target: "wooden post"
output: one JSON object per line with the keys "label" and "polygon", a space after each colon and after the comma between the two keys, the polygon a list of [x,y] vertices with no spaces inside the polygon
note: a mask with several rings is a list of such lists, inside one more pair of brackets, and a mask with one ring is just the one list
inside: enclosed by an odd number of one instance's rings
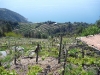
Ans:
{"label": "wooden post", "polygon": [[84,58],[84,48],[82,48],[82,58]]}
{"label": "wooden post", "polygon": [[10,50],[10,37],[8,35],[8,44],[7,45]]}
{"label": "wooden post", "polygon": [[38,64],[38,53],[39,49],[39,45],[38,43],[36,50],[35,49],[36,55],[36,64]]}
{"label": "wooden post", "polygon": [[60,62],[61,55],[62,43],[62,34],[60,37],[60,46],[58,59],[58,65]]}
{"label": "wooden post", "polygon": [[63,69],[64,69],[62,73],[62,75],[65,75],[66,65],[67,58],[68,50],[66,48],[65,52],[64,61]]}
{"label": "wooden post", "polygon": [[47,70],[46,68],[44,71],[44,75],[48,75]]}
{"label": "wooden post", "polygon": [[[82,58],[84,58],[84,48],[82,46]],[[82,63],[82,67],[84,68],[84,63]]]}
{"label": "wooden post", "polygon": [[16,60],[17,55],[16,54],[17,52],[16,47],[16,43],[15,46],[15,53],[14,60],[14,64],[17,65]]}
{"label": "wooden post", "polygon": [[2,65],[0,60],[0,62],[0,68]]}
{"label": "wooden post", "polygon": [[97,75],[100,75],[100,68],[99,66],[97,73]]}

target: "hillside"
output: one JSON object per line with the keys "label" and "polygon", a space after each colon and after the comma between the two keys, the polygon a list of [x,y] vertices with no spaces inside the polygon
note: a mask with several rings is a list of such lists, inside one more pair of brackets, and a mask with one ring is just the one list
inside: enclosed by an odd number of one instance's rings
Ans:
{"label": "hillside", "polygon": [[84,36],[96,34],[100,33],[99,25],[95,24],[90,24],[83,22],[85,23],[81,22],[77,22],[71,23],[72,22],[60,23],[55,23],[57,24],[53,23],[42,22],[40,23],[22,23],[7,21],[0,20],[0,36],[4,36],[5,32],[12,32],[12,31],[16,33],[18,33],[25,37],[36,38],[48,38],[49,36],[53,37],[51,36],[59,36],[60,33],[64,35],[67,35],[68,37],[73,36]]}
{"label": "hillside", "polygon": [[28,22],[25,17],[24,17],[21,15],[13,11],[9,10],[5,8],[0,8],[0,20],[3,20],[15,22]]}
{"label": "hillside", "polygon": [[60,33],[62,33],[66,35],[66,34],[70,36],[71,35],[76,35],[82,32],[83,29],[88,27],[90,24],[81,22],[77,22],[73,23],[69,22],[63,23],[56,23],[58,24],[52,23],[43,22],[41,23],[19,23],[18,29],[17,32],[18,32],[25,36],[26,37],[42,38],[47,38],[49,36],[59,36]]}
{"label": "hillside", "polygon": [[5,36],[5,33],[12,32],[15,28],[16,30],[16,28],[18,24],[18,22],[14,22],[8,21],[0,20],[0,37]]}

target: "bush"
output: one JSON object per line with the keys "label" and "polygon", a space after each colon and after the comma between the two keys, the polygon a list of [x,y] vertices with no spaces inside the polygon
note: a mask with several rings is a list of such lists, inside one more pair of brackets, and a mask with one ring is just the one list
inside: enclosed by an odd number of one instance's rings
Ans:
{"label": "bush", "polygon": [[91,25],[93,26],[89,26],[89,27],[84,29],[81,34],[83,36],[93,35],[96,34],[100,33],[100,27],[99,29],[97,25]]}
{"label": "bush", "polygon": [[39,65],[34,65],[36,66],[31,66],[33,67],[29,66],[28,68],[29,70],[27,75],[37,75],[40,71],[41,73],[42,69]]}
{"label": "bush", "polygon": [[0,75],[16,75],[18,74],[14,71],[11,71],[11,72],[4,69],[4,67],[0,67]]}
{"label": "bush", "polygon": [[6,35],[4,36],[11,37],[22,37],[22,35],[21,34],[17,34],[13,32],[8,32],[4,34]]}

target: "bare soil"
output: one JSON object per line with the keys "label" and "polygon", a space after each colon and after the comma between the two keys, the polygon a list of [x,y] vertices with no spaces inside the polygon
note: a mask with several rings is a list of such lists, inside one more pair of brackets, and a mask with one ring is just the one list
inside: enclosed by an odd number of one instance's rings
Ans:
{"label": "bare soil", "polygon": [[[60,72],[59,72],[62,68],[63,70],[62,65],[64,64],[58,64],[58,60],[56,58],[50,57],[45,58],[44,61],[40,56],[38,59],[38,65],[40,65],[43,69],[43,71],[37,75],[45,75],[45,71],[47,66],[49,65],[50,66],[50,70],[48,71],[47,72],[48,75],[50,74],[51,75],[60,75]],[[16,62],[19,64],[16,65],[15,66],[13,61],[10,69],[11,70],[15,69],[14,70],[19,74],[17,75],[27,75],[28,69],[29,64],[31,66],[37,65],[36,64],[36,58],[35,57],[31,59],[29,58],[22,58],[22,57],[17,60],[20,60]]]}
{"label": "bare soil", "polygon": [[90,35],[86,37],[80,37],[79,39],[87,44],[92,47],[98,50],[100,50],[100,34],[96,34],[98,35]]}

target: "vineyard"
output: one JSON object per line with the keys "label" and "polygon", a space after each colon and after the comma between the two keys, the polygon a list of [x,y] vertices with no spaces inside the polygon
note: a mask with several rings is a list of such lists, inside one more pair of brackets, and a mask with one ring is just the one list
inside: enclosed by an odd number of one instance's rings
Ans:
{"label": "vineyard", "polygon": [[100,75],[100,54],[96,52],[97,51],[90,47],[86,44],[80,41],[76,40],[76,38],[74,37],[59,36],[59,37],[50,38],[46,39],[42,39],[28,38],[18,38],[12,37],[0,38],[0,51],[5,51],[7,54],[4,58],[0,52],[0,75]]}

